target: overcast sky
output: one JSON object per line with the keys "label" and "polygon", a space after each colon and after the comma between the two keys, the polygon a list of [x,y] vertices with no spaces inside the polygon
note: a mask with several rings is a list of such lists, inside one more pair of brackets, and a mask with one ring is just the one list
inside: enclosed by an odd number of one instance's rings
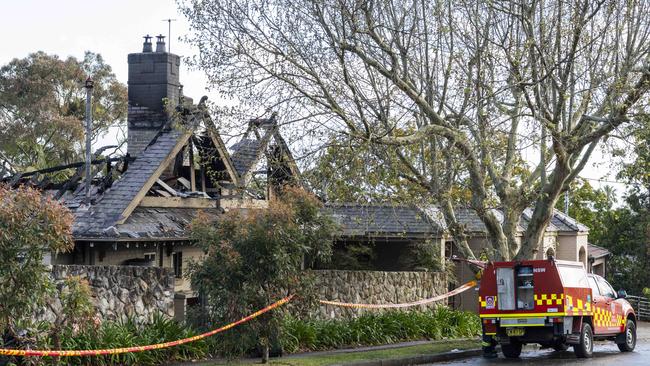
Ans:
{"label": "overcast sky", "polygon": [[[175,0],[111,0],[107,1],[89,0],[40,0],[0,0],[0,65],[5,64],[14,58],[22,58],[33,52],[40,50],[63,57],[72,56],[81,58],[86,50],[101,54],[113,69],[118,79],[126,85],[127,79],[127,53],[140,52],[144,34],[156,35],[160,34],[167,35],[167,23],[162,19],[173,18],[178,19],[172,23],[171,52],[187,57],[196,54],[196,50],[178,41],[178,37],[184,35],[189,31],[188,22],[178,13]],[[580,176],[591,179],[592,184],[597,187],[606,184],[614,186],[619,195],[623,193],[624,185],[608,182],[600,182],[596,180],[615,180],[615,175],[610,158],[598,152],[590,165],[586,168]],[[206,91],[206,79],[202,72],[189,70],[186,66],[181,65],[181,82],[184,86],[184,93],[196,100],[207,94],[213,101],[217,96]]]}
{"label": "overcast sky", "polygon": [[[107,1],[89,0],[54,0],[0,0],[0,35],[2,35],[0,51],[0,64],[5,64],[14,58],[22,58],[33,52],[40,50],[65,58],[71,56],[81,58],[86,50],[101,54],[112,68],[120,81],[127,83],[127,54],[141,51],[144,34],[156,35],[161,34],[167,36],[168,24],[162,19],[175,18],[171,28],[172,36],[171,51],[182,56],[190,56],[196,53],[193,49],[177,40],[179,35],[188,34],[188,22],[178,13],[175,0],[111,0]],[[180,75],[185,94],[197,100],[206,93],[205,89],[206,85],[205,78],[201,72],[191,71],[182,66]]]}

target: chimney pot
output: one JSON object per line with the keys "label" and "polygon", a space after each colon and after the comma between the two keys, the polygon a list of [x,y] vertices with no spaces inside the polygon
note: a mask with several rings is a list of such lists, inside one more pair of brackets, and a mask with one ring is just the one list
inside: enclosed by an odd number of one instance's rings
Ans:
{"label": "chimney pot", "polygon": [[165,38],[165,36],[161,35],[156,36],[157,40],[156,47],[156,53],[165,53],[166,51],[166,45],[164,40]]}
{"label": "chimney pot", "polygon": [[151,39],[152,37],[147,34],[147,35],[143,37],[145,40],[145,42],[143,44],[143,51],[141,52],[145,53],[152,52],[152,46]]}

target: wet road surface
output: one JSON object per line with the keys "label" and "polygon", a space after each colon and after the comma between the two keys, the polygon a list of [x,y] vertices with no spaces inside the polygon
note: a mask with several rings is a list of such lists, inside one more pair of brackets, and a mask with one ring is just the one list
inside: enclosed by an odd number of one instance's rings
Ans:
{"label": "wet road surface", "polygon": [[476,357],[447,362],[436,363],[430,365],[481,365],[485,366],[490,365],[583,365],[588,366],[614,365],[619,366],[638,365],[642,365],[646,366],[650,365],[650,323],[640,323],[637,332],[637,344],[634,352],[630,353],[621,353],[615,343],[610,341],[604,342],[595,342],[594,347],[594,355],[592,359],[577,359],[570,347],[568,351],[560,352],[556,352],[552,350],[535,350],[525,346],[520,359],[505,359],[501,353],[499,353],[499,358],[490,360],[480,357]]}

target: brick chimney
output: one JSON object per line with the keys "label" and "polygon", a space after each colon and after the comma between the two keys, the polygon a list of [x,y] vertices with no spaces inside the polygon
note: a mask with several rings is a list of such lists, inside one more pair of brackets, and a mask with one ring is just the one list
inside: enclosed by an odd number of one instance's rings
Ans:
{"label": "brick chimney", "polygon": [[146,147],[156,134],[167,122],[169,117],[165,109],[165,99],[172,108],[178,103],[180,86],[179,77],[180,56],[166,52],[165,37],[161,35],[157,36],[156,52],[153,52],[151,37],[147,34],[141,53],[128,54],[128,153],[132,156],[136,156]]}

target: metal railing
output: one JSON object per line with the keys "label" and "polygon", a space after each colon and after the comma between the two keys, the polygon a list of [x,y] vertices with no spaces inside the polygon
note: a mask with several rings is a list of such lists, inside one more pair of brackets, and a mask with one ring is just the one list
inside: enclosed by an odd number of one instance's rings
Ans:
{"label": "metal railing", "polygon": [[641,320],[650,321],[650,300],[643,296],[627,296],[626,300],[628,300],[635,310],[638,319]]}

